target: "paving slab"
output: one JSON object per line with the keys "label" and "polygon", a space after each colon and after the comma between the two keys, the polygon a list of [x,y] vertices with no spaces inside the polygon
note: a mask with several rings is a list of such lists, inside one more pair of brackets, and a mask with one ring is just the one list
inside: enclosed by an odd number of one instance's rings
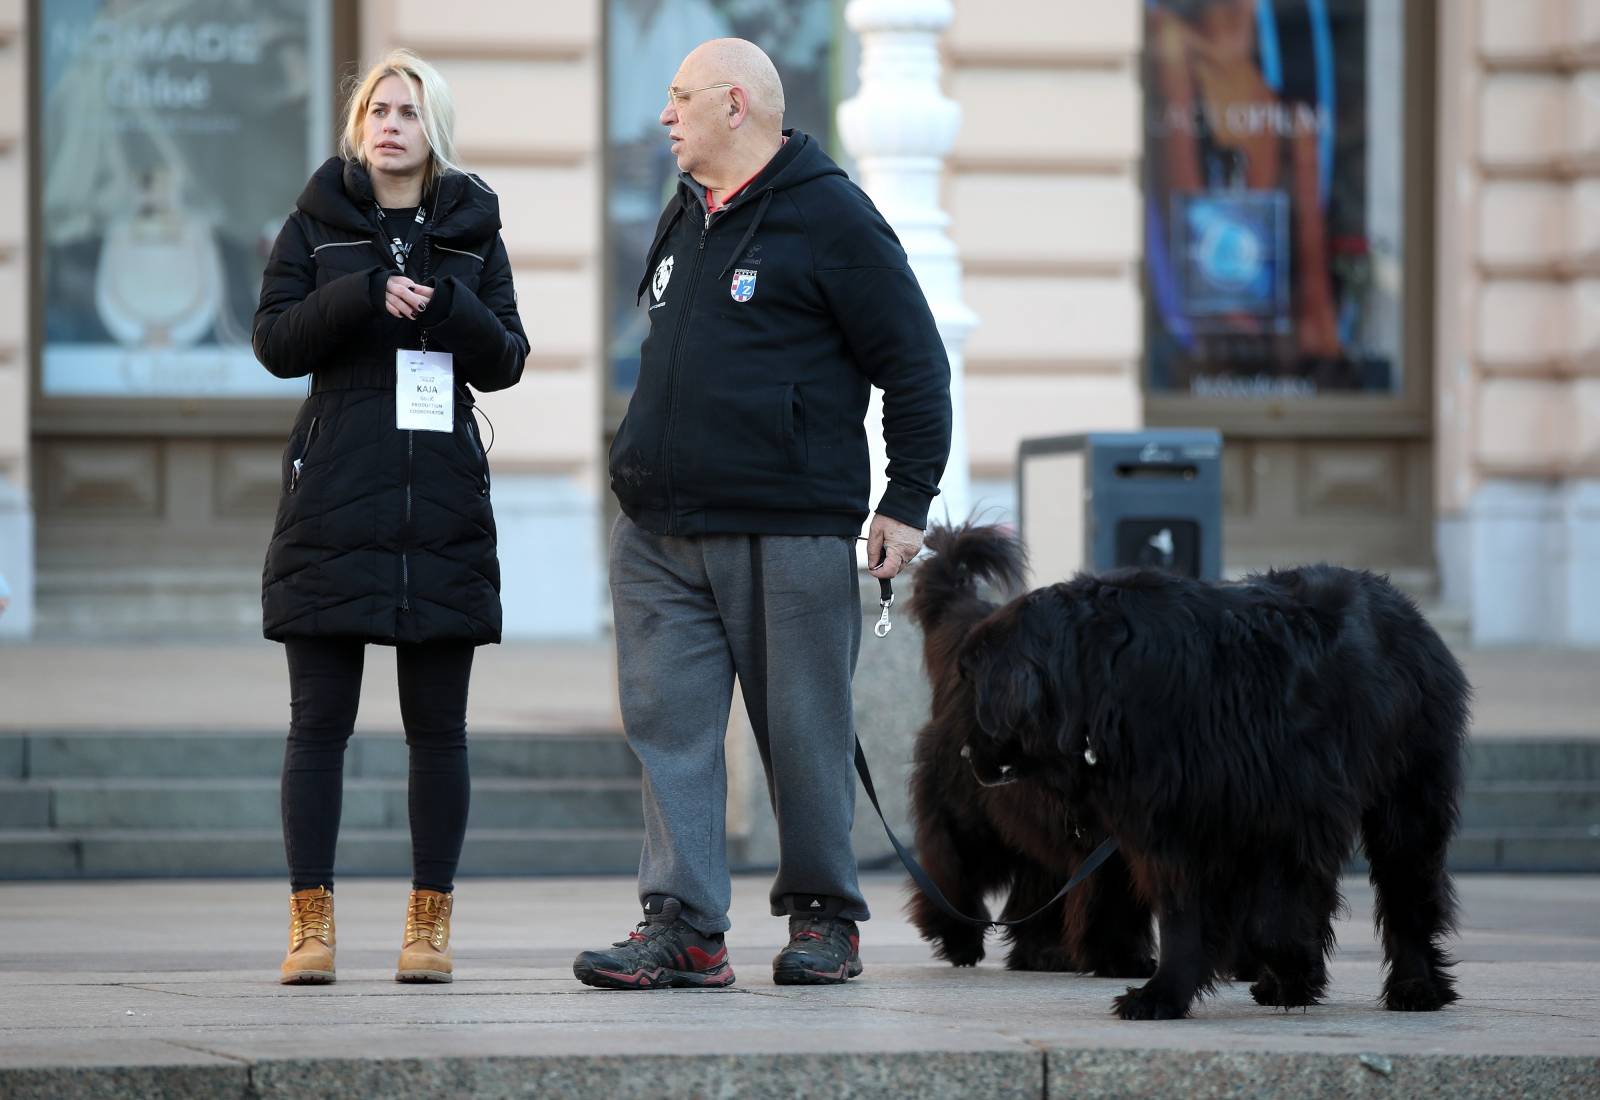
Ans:
{"label": "paving slab", "polygon": [[1378,1008],[1381,954],[1371,930],[1369,887],[1350,879],[1327,1003],[1300,1014],[1256,1007],[1242,985],[1225,985],[1186,1021],[1129,1024],[1109,1017],[1110,1000],[1127,982],[1004,970],[1000,943],[979,967],[959,971],[936,961],[898,911],[904,895],[899,875],[870,875],[864,885],[877,918],[863,926],[865,977],[842,987],[776,987],[769,971],[785,927],[766,913],[766,880],[738,878],[729,945],[739,981],[731,990],[616,993],[586,989],[570,977],[573,953],[621,936],[636,916],[631,881],[607,877],[463,881],[455,921],[458,981],[442,987],[399,986],[391,977],[407,884],[391,880],[350,880],[339,887],[340,980],[334,986],[284,988],[274,981],[283,935],[284,887],[258,880],[1,885],[0,1094],[10,1097],[403,1095],[608,1097],[877,1096],[957,1097],[1264,1096],[1600,1096],[1600,877],[1458,877],[1465,920],[1455,947],[1463,1002],[1441,1014],[1391,1014]]}

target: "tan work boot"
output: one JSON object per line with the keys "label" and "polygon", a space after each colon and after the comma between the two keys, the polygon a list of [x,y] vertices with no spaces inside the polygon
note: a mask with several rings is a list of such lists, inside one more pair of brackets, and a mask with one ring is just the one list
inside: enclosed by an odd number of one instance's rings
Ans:
{"label": "tan work boot", "polygon": [[449,941],[453,895],[429,890],[413,890],[410,895],[402,949],[395,977],[397,981],[447,983],[454,980]]}
{"label": "tan work boot", "polygon": [[281,967],[281,984],[327,984],[335,981],[334,951],[335,941],[333,895],[325,886],[291,893],[290,903],[289,951]]}

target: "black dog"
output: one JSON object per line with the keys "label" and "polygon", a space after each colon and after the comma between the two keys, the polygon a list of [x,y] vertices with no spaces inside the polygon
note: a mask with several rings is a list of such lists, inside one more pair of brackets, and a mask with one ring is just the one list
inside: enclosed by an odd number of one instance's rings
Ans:
{"label": "black dog", "polygon": [[[1016,931],[1010,966],[1139,973],[1150,940],[1143,904],[1155,909],[1161,932],[1160,962],[1150,982],[1115,999],[1115,1012],[1126,1019],[1177,1018],[1230,973],[1251,976],[1257,1003],[1288,1008],[1317,1003],[1325,991],[1339,876],[1359,834],[1368,858],[1387,964],[1383,1003],[1392,1010],[1436,1010],[1457,999],[1442,941],[1454,929],[1455,897],[1444,859],[1456,825],[1470,690],[1460,666],[1410,601],[1376,575],[1324,565],[1274,572],[1218,586],[1147,570],[1077,577],[988,610],[975,581],[1016,582],[1022,555],[1014,540],[994,528],[966,527],[931,535],[935,556],[918,575],[913,611],[926,633],[925,658],[935,689],[934,717],[920,739],[912,790],[919,848],[930,871],[959,907],[980,908],[984,891],[1010,885],[1009,915],[1043,899],[1101,836],[1116,836],[1121,853],[1084,886],[1056,928]],[[982,957],[981,937],[914,900],[911,918],[946,958],[967,965]]]}
{"label": "black dog", "polygon": [[[1021,918],[1044,904],[1087,856],[1096,842],[1063,791],[1038,777],[1002,775],[998,766],[981,782],[968,758],[977,737],[973,686],[958,674],[971,630],[998,608],[979,588],[984,581],[1008,594],[1020,588],[1026,570],[1022,547],[994,527],[931,530],[927,546],[936,553],[918,568],[909,610],[923,631],[924,660],[933,690],[932,720],[918,733],[910,790],[917,851],[930,875],[958,910],[988,918],[985,894],[1002,890],[1009,894],[1000,918]],[[1150,905],[1137,899],[1123,858],[1116,856],[1050,911],[1005,933],[1012,943],[1006,965],[1016,970],[1081,971],[1104,977],[1148,977],[1156,970]],[[924,895],[914,892],[907,908],[911,920],[935,946],[936,954],[958,966],[972,966],[984,957],[984,930],[950,919]]]}

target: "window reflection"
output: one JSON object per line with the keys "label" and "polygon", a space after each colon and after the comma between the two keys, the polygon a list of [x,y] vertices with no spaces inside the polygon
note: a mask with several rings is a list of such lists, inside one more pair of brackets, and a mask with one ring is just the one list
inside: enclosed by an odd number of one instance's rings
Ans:
{"label": "window reflection", "polygon": [[627,398],[637,378],[639,348],[647,327],[646,315],[635,304],[635,293],[656,222],[677,181],[677,170],[657,118],[665,104],[665,90],[683,57],[707,39],[732,36],[754,41],[771,56],[783,79],[787,109],[785,125],[806,131],[828,148],[832,143],[835,96],[837,4],[820,0],[609,0],[607,53],[608,117],[606,304],[609,390],[614,400]]}
{"label": "window reflection", "polygon": [[1146,6],[1145,91],[1146,340],[1149,389],[1205,396],[1308,396],[1327,391],[1391,392],[1399,387],[1402,0],[1149,0]]}

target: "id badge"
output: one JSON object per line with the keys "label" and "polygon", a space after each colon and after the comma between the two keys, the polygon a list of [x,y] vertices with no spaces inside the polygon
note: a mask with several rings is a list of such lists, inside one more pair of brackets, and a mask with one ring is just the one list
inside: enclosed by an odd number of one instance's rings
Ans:
{"label": "id badge", "polygon": [[396,364],[396,428],[402,430],[454,432],[453,354],[406,349],[398,349]]}

